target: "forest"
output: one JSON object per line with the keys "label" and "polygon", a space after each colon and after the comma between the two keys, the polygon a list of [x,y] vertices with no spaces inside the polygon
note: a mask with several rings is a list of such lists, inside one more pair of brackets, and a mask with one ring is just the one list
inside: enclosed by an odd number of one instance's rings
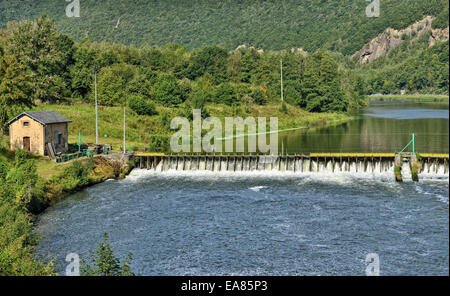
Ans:
{"label": "forest", "polygon": [[341,67],[329,52],[321,51],[307,55],[300,52],[281,51],[261,53],[252,48],[229,51],[219,47],[211,46],[189,51],[180,45],[170,44],[163,47],[142,46],[138,48],[104,42],[100,43],[84,40],[75,43],[70,36],[59,33],[51,19],[44,15],[35,20],[12,24],[0,34],[0,90],[1,122],[5,123],[20,111],[40,103],[91,103],[94,98],[94,66],[98,67],[98,95],[100,106],[128,106],[140,115],[155,115],[155,105],[185,109],[202,108],[207,103],[231,106],[250,105],[263,105],[270,102],[281,103],[280,77],[282,64],[286,103],[313,112],[344,112],[357,108],[364,103],[364,81]]}
{"label": "forest", "polygon": [[281,50],[295,48],[302,48],[310,53],[320,49],[334,51],[347,56],[357,51],[366,43],[387,28],[401,29],[429,15],[438,17],[433,26],[443,28],[448,26],[448,0],[381,0],[380,17],[370,18],[365,15],[366,7],[370,2],[363,0],[290,0],[271,1],[265,0],[229,0],[225,1],[205,0],[182,1],[178,0],[81,0],[80,18],[68,18],[65,13],[65,9],[68,4],[65,0],[1,0],[0,5],[0,26],[6,27],[7,22],[34,19],[44,13],[55,19],[58,30],[78,40],[88,37],[91,41],[117,43],[139,47],[146,44],[161,47],[170,43],[177,43],[190,50],[213,45],[231,50],[242,44],[265,50]]}

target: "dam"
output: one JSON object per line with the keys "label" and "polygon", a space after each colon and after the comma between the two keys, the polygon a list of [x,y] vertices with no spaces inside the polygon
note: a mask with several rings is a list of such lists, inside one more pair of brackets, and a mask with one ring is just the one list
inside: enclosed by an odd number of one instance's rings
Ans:
{"label": "dam", "polygon": [[[375,174],[380,173],[394,173],[395,166],[401,167],[403,176],[411,174],[411,167],[412,159],[411,154],[367,153],[312,153],[308,155],[288,155],[278,156],[256,155],[163,155],[139,153],[134,156],[137,160],[139,168],[158,172],[177,171],[196,171],[229,172],[275,171],[297,173],[317,173],[321,172],[336,173],[342,172]],[[449,154],[420,154],[419,174],[442,176],[448,175]]]}

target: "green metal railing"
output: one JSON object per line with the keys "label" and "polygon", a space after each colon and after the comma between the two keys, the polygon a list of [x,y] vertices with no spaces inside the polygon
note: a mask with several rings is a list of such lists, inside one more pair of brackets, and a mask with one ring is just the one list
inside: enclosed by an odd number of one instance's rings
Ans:
{"label": "green metal railing", "polygon": [[412,153],[414,156],[415,152],[415,135],[416,134],[412,133],[412,138],[410,142],[397,154],[400,154],[406,150],[411,144],[412,146]]}
{"label": "green metal railing", "polygon": [[[82,158],[87,157],[93,156],[98,154],[96,150],[93,150],[85,149],[72,154],[63,155],[59,156],[54,159],[54,165],[58,164],[59,163],[63,163]],[[107,155],[111,152],[109,148],[105,147],[104,146],[102,150],[103,155]]]}
{"label": "green metal railing", "polygon": [[87,149],[73,154],[63,155],[55,158],[54,163],[55,164],[59,163],[63,163],[71,161],[76,159],[80,159],[80,158],[93,156],[97,154],[95,150],[87,150]]}

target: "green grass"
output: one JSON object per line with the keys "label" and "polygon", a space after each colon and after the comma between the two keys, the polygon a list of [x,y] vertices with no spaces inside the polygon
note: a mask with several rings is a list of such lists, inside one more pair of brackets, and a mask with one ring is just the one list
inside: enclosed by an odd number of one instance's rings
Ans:
{"label": "green grass", "polygon": [[[38,155],[33,155],[33,158],[36,164],[38,174],[44,179],[47,180],[54,176],[59,174],[63,172],[64,168],[68,166],[68,163],[60,164],[55,166],[53,161],[47,157],[43,157]],[[9,139],[8,136],[2,135],[1,139],[0,152],[0,159],[4,159],[9,163],[14,163],[15,151],[9,150],[8,143]]]}
{"label": "green grass", "polygon": [[[75,105],[51,105],[43,104],[35,107],[32,111],[43,110],[51,110],[59,113],[72,121],[69,125],[69,143],[78,143],[78,135],[81,133],[82,140],[87,143],[95,143],[95,110],[93,106],[85,104]],[[146,143],[150,142],[152,136],[165,136],[168,129],[161,120],[161,115],[149,117],[136,115],[129,109],[127,109],[127,134],[127,148],[130,144],[134,149],[140,149],[144,147]],[[99,144],[112,144],[114,153],[120,151],[123,144],[123,109],[119,107],[99,107]],[[167,112],[160,107],[159,112]]]}
{"label": "green grass", "polygon": [[[240,116],[244,118],[249,116],[260,117],[279,117],[279,130],[303,127],[316,128],[339,124],[352,119],[349,115],[342,113],[311,113],[287,104],[287,113],[282,112],[279,105],[273,104],[262,106],[244,106],[232,107],[224,105],[208,104],[206,108],[209,115],[219,117],[223,123],[225,117],[231,117]],[[130,145],[134,151],[150,150],[151,144],[155,137],[169,140],[170,136],[173,132],[169,128],[171,119],[177,116],[184,115],[192,111],[179,108],[168,108],[157,106],[159,114],[154,116],[140,116],[127,107],[127,150]],[[44,104],[36,106],[33,110],[49,110],[56,111],[73,122],[69,124],[69,143],[78,143],[78,135],[81,131],[82,139],[88,143],[95,143],[95,110],[93,106],[88,104],[70,105],[51,105]],[[111,144],[114,152],[119,152],[123,144],[123,109],[119,107],[99,107],[99,144]]]}
{"label": "green grass", "polygon": [[369,102],[370,101],[400,101],[421,102],[433,102],[448,103],[449,101],[449,96],[441,95],[385,95],[383,96],[372,96],[368,97]]}

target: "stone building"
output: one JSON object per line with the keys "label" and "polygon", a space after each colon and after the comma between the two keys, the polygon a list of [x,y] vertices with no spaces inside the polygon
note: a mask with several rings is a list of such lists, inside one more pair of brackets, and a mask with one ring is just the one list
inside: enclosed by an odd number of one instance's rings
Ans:
{"label": "stone building", "polygon": [[60,153],[67,153],[68,149],[68,125],[71,121],[65,118],[59,114],[53,111],[39,111],[37,112],[24,112],[8,122],[9,128],[10,145],[13,150],[20,148],[35,154],[53,156]]}

